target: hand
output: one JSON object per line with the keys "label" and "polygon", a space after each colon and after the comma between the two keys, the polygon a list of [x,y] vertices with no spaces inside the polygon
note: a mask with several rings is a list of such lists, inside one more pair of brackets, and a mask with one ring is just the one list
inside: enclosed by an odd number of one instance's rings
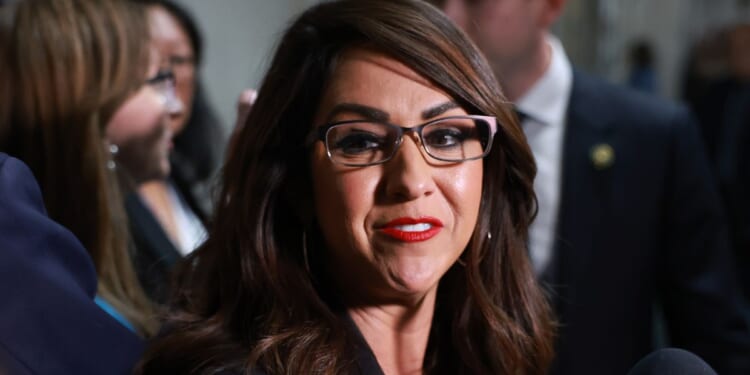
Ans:
{"label": "hand", "polygon": [[238,136],[243,128],[254,103],[257,97],[257,91],[253,89],[246,89],[239,95],[237,103],[237,117],[235,127],[229,140],[228,149],[229,153],[233,152],[235,145],[238,141]]}
{"label": "hand", "polygon": [[235,132],[237,132],[243,127],[251,109],[257,97],[257,91],[253,89],[245,89],[239,96],[237,104],[237,120],[235,128]]}

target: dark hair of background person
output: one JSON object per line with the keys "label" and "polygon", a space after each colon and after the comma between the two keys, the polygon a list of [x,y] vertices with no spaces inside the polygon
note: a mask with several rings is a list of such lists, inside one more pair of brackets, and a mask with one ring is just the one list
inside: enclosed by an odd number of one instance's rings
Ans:
{"label": "dark hair of background person", "polygon": [[[169,373],[210,373],[219,369],[255,368],[271,373],[341,373],[355,361],[340,307],[324,270],[325,248],[314,218],[308,138],[321,96],[342,52],[363,46],[384,52],[418,72],[454,98],[469,113],[498,116],[500,128],[491,152],[484,160],[482,202],[477,225],[463,257],[467,266],[454,265],[440,281],[432,330],[424,362],[425,373],[544,374],[552,357],[553,324],[547,303],[534,278],[526,254],[527,229],[536,209],[532,183],[536,169],[529,147],[482,54],[440,11],[421,1],[350,0],[321,3],[302,14],[284,34],[251,111],[224,166],[222,191],[208,241],[185,262],[180,278],[183,284],[175,299],[175,311],[167,323],[171,331],[153,343],[136,372],[144,374]],[[308,269],[303,251],[305,245],[310,255]]]}
{"label": "dark hair of background person", "polygon": [[198,71],[203,61],[203,40],[201,32],[191,13],[176,2],[169,0],[132,0],[146,6],[161,6],[175,18],[187,35],[193,51],[196,71],[196,78],[194,95],[191,112],[187,114],[188,118],[184,128],[174,137],[173,164],[180,171],[176,171],[188,183],[205,180],[211,177],[220,163],[223,149],[224,137],[217,115],[208,102]]}
{"label": "dark hair of background person", "polygon": [[136,278],[129,254],[127,224],[116,174],[106,167],[110,157],[105,145],[105,127],[119,106],[143,84],[149,59],[149,38],[146,20],[142,7],[122,1],[39,0],[14,3],[15,15],[0,28],[0,77],[0,148],[21,159],[30,166],[39,182],[50,217],[72,231],[90,253],[98,275],[98,294],[126,317],[145,336],[152,334],[156,328],[148,313],[150,306]]}

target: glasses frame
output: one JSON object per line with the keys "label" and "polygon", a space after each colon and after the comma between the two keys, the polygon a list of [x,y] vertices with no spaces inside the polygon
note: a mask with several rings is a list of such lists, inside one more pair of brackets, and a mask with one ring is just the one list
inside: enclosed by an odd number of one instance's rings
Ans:
{"label": "glasses frame", "polygon": [[[357,167],[362,167],[376,165],[386,163],[395,156],[403,142],[403,137],[406,133],[413,132],[417,134],[421,145],[426,154],[432,158],[439,161],[454,163],[459,163],[483,158],[488,155],[491,149],[498,126],[497,118],[493,116],[477,115],[458,115],[439,118],[411,127],[406,127],[382,121],[359,119],[361,120],[350,120],[337,122],[323,125],[315,129],[317,135],[316,140],[323,141],[328,158],[335,164]],[[366,163],[347,163],[334,160],[329,147],[327,136],[329,131],[334,127],[354,123],[373,123],[383,125],[396,130],[398,134],[391,154],[382,160],[376,162]],[[437,157],[430,152],[424,141],[422,132],[424,128],[430,125],[450,119],[463,119],[482,120],[489,124],[490,129],[487,142],[481,155],[475,157],[459,160],[453,160]]]}

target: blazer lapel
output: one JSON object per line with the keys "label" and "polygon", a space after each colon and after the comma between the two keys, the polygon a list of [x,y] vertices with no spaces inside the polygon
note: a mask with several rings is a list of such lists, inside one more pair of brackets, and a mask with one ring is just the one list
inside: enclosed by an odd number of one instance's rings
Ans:
{"label": "blazer lapel", "polygon": [[616,135],[608,120],[611,115],[605,99],[597,95],[598,90],[590,86],[594,84],[579,73],[575,71],[563,143],[562,178],[555,248],[550,274],[542,279],[552,286],[559,314],[564,314],[564,303],[574,301],[576,288],[572,288],[576,281],[588,272],[593,251],[606,242],[607,235],[599,224],[607,220],[606,214],[610,205],[612,173],[616,165],[618,144]]}

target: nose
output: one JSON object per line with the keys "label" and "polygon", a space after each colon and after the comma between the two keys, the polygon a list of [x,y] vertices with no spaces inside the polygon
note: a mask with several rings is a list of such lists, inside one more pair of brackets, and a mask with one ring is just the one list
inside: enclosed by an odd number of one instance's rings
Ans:
{"label": "nose", "polygon": [[412,200],[431,195],[435,191],[436,187],[433,177],[433,166],[430,165],[427,158],[418,142],[418,137],[413,133],[408,135],[404,135],[403,141],[393,158],[384,164],[385,172],[385,192],[389,198],[397,200]]}
{"label": "nose", "polygon": [[179,116],[183,113],[184,109],[184,105],[180,99],[176,94],[175,88],[173,82],[168,82],[163,89],[162,94],[164,98],[164,103],[166,112],[169,117],[173,119]]}
{"label": "nose", "polygon": [[176,95],[172,95],[172,98],[168,98],[165,105],[168,114],[170,118],[175,118],[181,115],[184,110],[184,106],[181,100]]}

